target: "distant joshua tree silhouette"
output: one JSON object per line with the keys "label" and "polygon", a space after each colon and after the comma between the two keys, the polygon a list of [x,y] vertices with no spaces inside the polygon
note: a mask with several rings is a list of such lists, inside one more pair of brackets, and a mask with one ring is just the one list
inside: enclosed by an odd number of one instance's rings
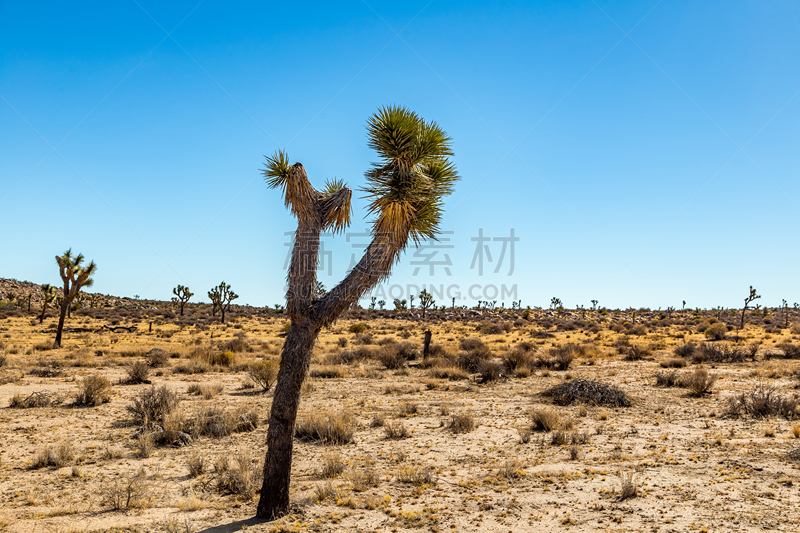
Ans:
{"label": "distant joshua tree silhouette", "polygon": [[236,293],[232,291],[230,285],[222,281],[218,287],[215,287],[207,293],[213,304],[212,315],[215,314],[214,310],[219,309],[221,312],[221,323],[225,323],[225,313],[230,307],[231,302],[239,297]]}
{"label": "distant joshua tree silhouette", "polygon": [[44,284],[40,287],[43,295],[42,306],[42,310],[39,319],[39,324],[43,323],[46,311],[48,307],[56,298],[57,292],[57,288],[48,284]]}
{"label": "distant joshua tree silhouette", "polygon": [[744,306],[742,310],[740,325],[740,330],[743,329],[745,321],[745,313],[748,308],[749,304],[756,299],[758,299],[762,296],[757,295],[755,288],[754,290],[752,286],[750,286],[749,296],[744,299]]}
{"label": "distant joshua tree silhouette", "polygon": [[173,289],[173,294],[176,295],[172,298],[172,302],[179,306],[180,310],[180,316],[184,316],[184,306],[190,299],[194,295],[187,286],[179,285]]}
{"label": "distant joshua tree silhouette", "polygon": [[378,153],[379,159],[366,173],[368,185],[364,190],[369,201],[368,212],[373,215],[372,240],[358,264],[347,274],[343,281],[324,296],[318,298],[313,289],[315,285],[321,231],[342,232],[350,223],[352,191],[341,181],[329,181],[321,191],[313,188],[301,163],[290,165],[286,153],[280,152],[268,158],[264,173],[270,187],[282,189],[285,204],[297,218],[298,224],[289,270],[286,310],[291,322],[282,351],[279,371],[273,399],[267,436],[267,451],[264,468],[264,479],[256,514],[263,519],[284,515],[288,509],[294,430],[302,383],[307,375],[313,345],[321,329],[331,324],[344,312],[356,304],[363,295],[389,276],[392,268],[409,241],[435,238],[439,231],[443,196],[450,194],[458,177],[455,167],[449,159],[452,153],[449,137],[435,122],[426,122],[416,114],[402,107],[385,107],[369,118],[367,123],[368,145]]}

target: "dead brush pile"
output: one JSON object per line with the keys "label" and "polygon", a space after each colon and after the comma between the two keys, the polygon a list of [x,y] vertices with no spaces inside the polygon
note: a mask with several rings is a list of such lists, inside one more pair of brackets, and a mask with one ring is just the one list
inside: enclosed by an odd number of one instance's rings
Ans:
{"label": "dead brush pile", "polygon": [[736,363],[743,362],[747,359],[753,359],[758,349],[758,345],[740,346],[736,346],[730,343],[717,343],[706,343],[699,346],[692,355],[692,362],[696,364],[703,363]]}
{"label": "dead brush pile", "polygon": [[542,395],[550,397],[556,405],[569,405],[576,402],[613,407],[628,407],[633,404],[625,392],[616,387],[589,380],[577,379],[560,384],[544,391]]}

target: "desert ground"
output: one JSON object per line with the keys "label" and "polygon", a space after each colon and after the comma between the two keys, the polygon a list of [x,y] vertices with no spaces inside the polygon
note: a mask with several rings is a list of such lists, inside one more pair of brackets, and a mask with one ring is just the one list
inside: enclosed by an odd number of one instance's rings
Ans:
{"label": "desert ground", "polygon": [[[36,310],[12,309],[0,321],[0,530],[14,532],[389,531],[798,531],[800,527],[800,398],[800,319],[795,310],[750,311],[742,331],[737,311],[589,311],[501,309],[438,309],[422,319],[417,311],[354,310],[320,335],[302,397],[294,452],[291,513],[279,520],[259,523],[249,519],[255,515],[274,376],[288,320],[279,312],[238,307],[221,324],[206,305],[189,305],[182,318],[171,304],[126,301],[109,308],[76,310],[67,324],[63,348],[53,351],[53,311],[40,326]],[[425,330],[433,332],[429,356],[421,353]]]}

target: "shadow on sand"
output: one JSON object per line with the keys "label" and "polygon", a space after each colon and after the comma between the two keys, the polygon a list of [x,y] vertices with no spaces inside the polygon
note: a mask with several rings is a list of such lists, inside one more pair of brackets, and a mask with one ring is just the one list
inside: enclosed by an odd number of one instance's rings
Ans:
{"label": "shadow on sand", "polygon": [[272,522],[272,520],[254,518],[246,519],[212,527],[200,531],[197,533],[231,533],[240,531],[244,528],[266,523]]}

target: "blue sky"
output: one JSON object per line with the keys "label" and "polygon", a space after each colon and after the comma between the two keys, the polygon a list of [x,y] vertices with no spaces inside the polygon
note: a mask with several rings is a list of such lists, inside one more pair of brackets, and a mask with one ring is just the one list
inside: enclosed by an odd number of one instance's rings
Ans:
{"label": "blue sky", "polygon": [[[374,156],[366,146],[364,122],[380,105],[402,104],[441,124],[453,139],[461,182],[446,203],[443,229],[455,232],[436,258],[452,262],[449,277],[441,266],[414,274],[412,247],[389,279],[396,295],[424,285],[440,286],[474,306],[469,294],[504,286],[526,305],[547,306],[554,295],[570,308],[596,299],[607,307],[738,306],[753,284],[769,307],[800,300],[799,251],[793,239],[798,231],[800,147],[800,4],[793,2],[555,2],[484,4],[467,2],[233,3],[201,2],[0,3],[0,277],[56,283],[55,255],[70,247],[99,263],[94,291],[167,300],[175,284],[188,284],[200,299],[223,278],[241,296],[239,303],[270,305],[283,301],[287,232],[295,227],[277,192],[266,188],[260,172],[264,156],[285,147],[292,161],[303,162],[314,184],[336,176],[356,190]],[[516,236],[514,271],[509,275],[509,258],[496,274],[502,241],[491,241],[482,277],[471,266],[480,227],[488,237]],[[358,239],[325,238],[332,261],[319,278],[329,288],[344,275]],[[365,232],[369,223],[357,192],[351,232]]]}

